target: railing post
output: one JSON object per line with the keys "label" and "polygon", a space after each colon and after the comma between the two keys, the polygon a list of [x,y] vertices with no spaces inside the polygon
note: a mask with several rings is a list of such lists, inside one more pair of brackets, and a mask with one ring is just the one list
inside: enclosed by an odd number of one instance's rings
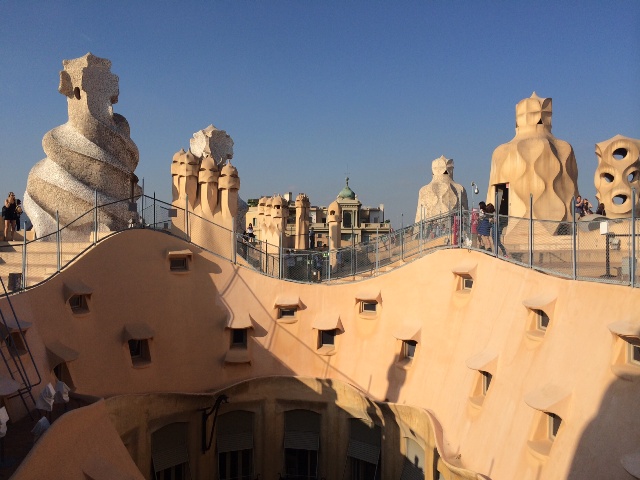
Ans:
{"label": "railing post", "polygon": [[355,244],[353,248],[353,254],[354,252],[355,259],[353,263],[355,266],[353,269],[353,273],[355,276],[358,272],[358,252],[355,248]]}
{"label": "railing post", "polygon": [[154,190],[153,197],[153,219],[154,229],[157,229],[156,209],[156,195]]}
{"label": "railing post", "polygon": [[632,240],[631,245],[631,249],[630,270],[629,268],[630,275],[631,287],[635,287],[636,256],[635,239],[636,233],[635,228],[636,214],[635,216],[636,194],[636,189],[632,188],[631,202],[632,208],[632,213],[631,236]]}
{"label": "railing post", "polygon": [[379,229],[377,226],[376,231],[376,242],[375,265],[375,269],[374,276],[378,274],[379,264]]}
{"label": "railing post", "polygon": [[[577,232],[576,230],[577,226],[576,219],[575,204],[576,198],[572,197],[571,205],[572,215],[572,278],[575,280],[577,277]],[[608,236],[606,239],[608,243]]]}
{"label": "railing post", "polygon": [[94,190],[94,237],[93,241],[94,247],[97,243],[98,231],[98,194],[97,190]]}
{"label": "railing post", "polygon": [[60,272],[61,268],[61,245],[60,230],[59,213],[57,209],[56,211],[56,219],[57,229],[56,233],[57,255],[57,272]]}
{"label": "railing post", "polygon": [[236,223],[236,218],[234,217],[232,222],[231,239],[231,256],[232,256],[231,260],[233,264],[236,264],[237,260],[237,246]]}
{"label": "railing post", "polygon": [[188,202],[188,195],[186,195],[185,198],[185,233],[186,239],[188,242],[190,237],[189,234],[189,222],[188,217],[189,213],[188,208],[189,203]]}
{"label": "railing post", "polygon": [[279,274],[278,278],[282,279],[283,277],[283,235],[284,231],[280,232],[279,247]]}
{"label": "railing post", "polygon": [[420,227],[419,238],[419,252],[420,256],[422,253],[423,237],[424,217],[424,213],[422,205],[421,207]]}
{"label": "railing post", "polygon": [[24,232],[23,239],[22,262],[22,290],[26,289],[27,283],[26,278],[26,274],[27,246],[26,237],[27,233],[26,228],[26,222],[25,220],[23,231]]}
{"label": "railing post", "polygon": [[497,207],[498,203],[498,190],[496,187],[495,193],[494,208],[495,206],[494,217],[494,246],[493,244],[494,250],[494,255],[497,259],[498,255],[498,248],[499,230],[498,226],[499,218],[499,208]]}
{"label": "railing post", "polygon": [[[140,218],[142,226],[142,228],[145,228],[144,211],[144,195],[145,197],[144,190],[144,177],[142,180],[142,186],[141,205],[141,211]],[[134,198],[135,200],[135,195]]]}
{"label": "railing post", "polygon": [[532,268],[533,266],[533,247],[534,243],[533,240],[534,228],[532,211],[533,207],[533,196],[534,195],[530,194],[529,211],[529,240],[528,244],[529,256],[529,267]]}
{"label": "railing post", "polygon": [[327,282],[330,283],[331,279],[331,267],[332,269],[331,260],[331,238],[332,237],[328,236],[328,253],[327,278]]}
{"label": "railing post", "polygon": [[[458,213],[458,225],[457,229],[458,235],[458,247],[461,248],[462,246],[462,237],[463,229],[462,227],[463,223],[462,218],[463,212],[461,200],[461,192],[459,192],[458,199],[459,204]],[[454,229],[455,227],[455,219],[454,221]]]}

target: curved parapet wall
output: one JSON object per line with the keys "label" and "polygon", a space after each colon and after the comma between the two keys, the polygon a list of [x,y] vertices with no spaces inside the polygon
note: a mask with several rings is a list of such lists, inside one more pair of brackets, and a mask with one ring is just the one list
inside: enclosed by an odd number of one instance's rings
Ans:
{"label": "curved parapet wall", "polygon": [[[41,237],[56,230],[56,211],[59,216],[61,225],[68,224],[94,206],[96,191],[99,204],[111,203],[141,193],[134,171],[139,161],[138,149],[130,137],[129,123],[122,115],[114,114],[112,105],[117,103],[119,92],[118,77],[110,71],[111,61],[88,54],[76,59],[63,61],[64,69],[60,73],[59,91],[67,97],[69,121],[46,133],[43,139],[43,148],[47,156],[33,167],[28,178],[24,203],[37,235]],[[124,227],[134,214],[130,213],[126,204],[120,203],[104,210],[99,217],[99,230],[116,230]],[[87,215],[85,221],[76,222],[72,228],[88,233],[93,225],[93,216]]]}
{"label": "curved parapet wall", "polygon": [[637,196],[640,191],[640,140],[617,135],[610,139],[596,144],[596,153],[598,160],[598,165],[594,177],[594,184],[596,188],[596,196],[599,202],[604,204],[606,213],[609,218],[630,218],[632,213],[632,191],[635,187],[636,193],[635,204],[636,212],[640,203]]}
{"label": "curved parapet wall", "polygon": [[[636,433],[640,428],[640,418],[635,414],[640,387],[640,364],[635,360],[640,324],[634,315],[640,304],[640,290],[600,283],[563,280],[465,249],[445,249],[368,280],[332,286],[284,282],[235,265],[176,238],[147,229],[130,229],[111,237],[40,286],[10,298],[19,319],[31,325],[25,337],[44,380],[33,392],[36,398],[47,382],[56,382],[56,367],[64,362],[67,370],[57,369],[78,394],[105,397],[153,392],[197,392],[226,390],[239,383],[261,377],[301,377],[322,379],[322,384],[306,390],[330,393],[327,385],[340,381],[367,393],[356,402],[381,402],[429,409],[438,423],[434,431],[441,457],[496,480],[535,478],[626,478],[622,462],[637,451]],[[122,412],[120,432],[147,417],[149,434],[162,426],[147,416]],[[253,409],[256,404],[237,390],[229,392],[229,408]],[[26,414],[19,398],[5,400],[11,420]],[[275,408],[283,408],[279,398],[292,396],[290,388],[274,385]],[[80,311],[71,308],[70,295],[81,296],[86,308]],[[144,444],[134,432],[124,442],[133,449]],[[129,340],[140,341],[141,353],[132,357]],[[311,405],[315,399],[307,397],[288,404]],[[249,393],[269,398],[261,392],[252,381]],[[197,414],[190,417],[198,434],[201,418]],[[562,420],[554,434],[548,419]],[[0,299],[0,309],[10,311],[7,299]],[[136,292],[136,301],[122,302]]]}

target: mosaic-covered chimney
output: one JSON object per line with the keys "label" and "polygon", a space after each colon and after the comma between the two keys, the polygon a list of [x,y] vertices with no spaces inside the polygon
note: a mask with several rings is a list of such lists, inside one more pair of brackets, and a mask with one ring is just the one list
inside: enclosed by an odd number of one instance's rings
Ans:
{"label": "mosaic-covered chimney", "polygon": [[[119,77],[112,73],[110,60],[88,54],[72,60],[64,60],[60,78],[59,92],[67,97],[68,121],[45,134],[42,144],[47,157],[35,165],[29,173],[23,205],[33,224],[37,236],[42,237],[57,229],[56,212],[59,216],[60,226],[67,225],[94,207],[96,196],[100,205],[109,204],[100,208],[98,216],[98,230],[103,231],[126,228],[130,220],[137,220],[137,213],[125,199],[140,195],[141,191],[134,171],[139,161],[138,149],[130,137],[130,127],[125,117],[113,112],[113,105],[118,102],[119,88]],[[94,215],[85,215],[65,231],[86,235],[94,229]]]}

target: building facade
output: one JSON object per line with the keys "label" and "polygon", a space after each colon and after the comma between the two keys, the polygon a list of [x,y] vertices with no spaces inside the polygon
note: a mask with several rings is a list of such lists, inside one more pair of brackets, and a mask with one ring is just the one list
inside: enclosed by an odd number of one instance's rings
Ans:
{"label": "building facade", "polygon": [[[388,235],[392,230],[389,222],[385,221],[383,203],[377,207],[363,206],[357,195],[349,186],[349,178],[347,178],[345,186],[336,197],[336,201],[341,209],[340,241],[342,247],[373,241],[379,235]],[[328,218],[330,211],[329,207],[312,205],[307,208],[309,229],[313,228],[315,235],[315,247],[329,246],[329,225]],[[287,247],[294,247],[293,238],[302,234],[296,230],[297,209],[301,208],[290,191],[282,196],[288,205],[288,213],[286,225],[286,235],[291,239],[285,243]],[[246,215],[246,229],[251,225],[258,240],[265,240],[266,236],[259,227],[259,199],[249,199],[249,209]]]}

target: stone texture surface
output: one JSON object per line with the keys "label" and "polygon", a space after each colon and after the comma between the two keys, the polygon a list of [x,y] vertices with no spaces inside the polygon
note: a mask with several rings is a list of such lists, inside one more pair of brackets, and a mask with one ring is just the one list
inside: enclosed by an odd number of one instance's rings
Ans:
{"label": "stone texture surface", "polygon": [[466,190],[459,184],[453,180],[454,161],[442,156],[432,162],[432,181],[420,189],[415,220],[417,222],[448,212],[458,207],[458,201],[460,196],[463,208],[468,206]]}
{"label": "stone texture surface", "polygon": [[640,140],[617,135],[610,139],[596,144],[596,152],[598,163],[594,178],[597,200],[605,205],[605,210],[608,218],[631,218],[632,204],[632,189],[636,188],[635,206],[637,210],[640,205]]}
{"label": "stone texture surface", "polygon": [[[247,204],[238,197],[240,181],[236,167],[231,164],[234,142],[224,130],[218,130],[213,124],[195,133],[190,141],[189,151],[182,149],[174,155],[171,166],[172,184],[172,202],[175,206],[185,209],[188,202],[189,211],[227,229],[232,230],[234,219],[236,232],[242,233],[244,226],[244,217],[248,208]],[[174,219],[174,226],[179,229],[183,229],[183,221]]]}
{"label": "stone texture surface", "polygon": [[[66,225],[94,207],[96,191],[99,204],[115,202],[141,193],[134,171],[139,161],[138,149],[130,137],[130,130],[127,120],[122,116],[113,112],[113,104],[117,103],[119,93],[118,76],[110,72],[111,62],[88,53],[83,57],[63,61],[64,70],[60,72],[59,92],[67,97],[68,113],[68,122],[46,133],[43,139],[43,148],[47,157],[34,166],[29,175],[24,200],[25,209],[33,223],[37,236],[41,237],[56,230],[56,213],[58,211],[61,225]],[[121,202],[101,209],[99,217],[99,229],[103,231],[124,228],[135,213],[130,212],[128,203]],[[89,233],[93,227],[93,215],[87,215],[70,228],[75,232]]]}
{"label": "stone texture surface", "polygon": [[309,224],[310,199],[306,194],[300,193],[296,198],[295,202],[296,214],[296,222],[294,244],[295,249],[305,250],[309,248],[309,241],[308,234],[310,225]]}
{"label": "stone texture surface", "polygon": [[287,236],[283,234],[286,230],[287,219],[289,215],[289,208],[287,200],[280,195],[275,195],[271,197],[260,197],[257,224],[260,234],[260,239],[268,244],[266,247],[273,253],[277,251],[282,239],[284,241],[283,246],[288,247],[292,247]]}
{"label": "stone texture surface", "polygon": [[[577,186],[578,170],[572,146],[565,141],[555,138],[551,132],[552,98],[539,98],[534,91],[531,97],[521,100],[516,106],[516,135],[511,141],[496,148],[493,152],[489,185],[486,202],[494,204],[496,185],[508,183],[509,197],[509,216],[529,218],[530,193],[533,195],[533,218],[557,221],[567,220],[572,216],[571,200],[578,192]],[[514,228],[516,222],[510,222],[509,229]]]}

